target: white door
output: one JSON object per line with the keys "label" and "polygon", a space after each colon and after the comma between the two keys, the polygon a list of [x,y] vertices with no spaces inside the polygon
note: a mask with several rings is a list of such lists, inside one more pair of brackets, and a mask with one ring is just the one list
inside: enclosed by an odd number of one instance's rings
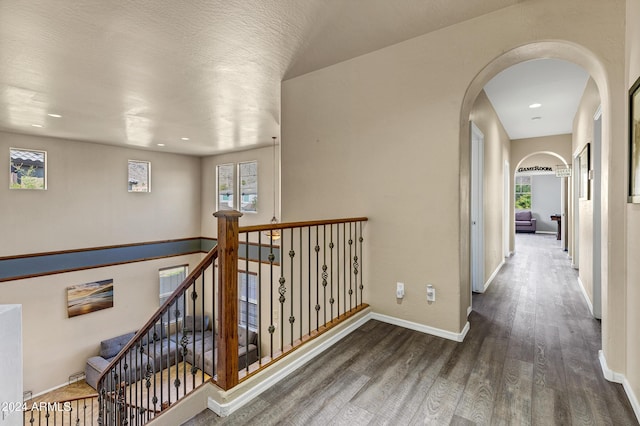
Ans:
{"label": "white door", "polygon": [[483,197],[484,155],[484,135],[475,124],[471,122],[471,213],[470,217],[471,241],[471,277],[472,291],[477,292],[484,292],[484,244],[483,237],[484,233],[483,212]]}

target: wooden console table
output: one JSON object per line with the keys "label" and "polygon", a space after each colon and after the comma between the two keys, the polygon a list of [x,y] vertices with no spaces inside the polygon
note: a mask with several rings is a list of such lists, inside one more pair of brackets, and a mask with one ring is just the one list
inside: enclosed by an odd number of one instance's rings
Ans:
{"label": "wooden console table", "polygon": [[551,215],[551,220],[557,222],[557,240],[561,240],[561,215]]}

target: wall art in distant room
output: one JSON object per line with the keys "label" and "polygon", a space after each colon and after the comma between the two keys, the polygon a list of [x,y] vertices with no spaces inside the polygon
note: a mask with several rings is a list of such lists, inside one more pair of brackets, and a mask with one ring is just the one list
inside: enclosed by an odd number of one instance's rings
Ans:
{"label": "wall art in distant room", "polygon": [[628,202],[633,203],[640,203],[640,78],[638,78],[630,90],[629,95],[629,185]]}
{"label": "wall art in distant room", "polygon": [[46,151],[41,151],[17,148],[10,148],[10,189],[26,189],[47,190],[46,158]]}
{"label": "wall art in distant room", "polygon": [[113,307],[113,279],[104,280],[67,287],[67,294],[68,316],[70,318],[104,309]]}
{"label": "wall art in distant room", "polygon": [[147,161],[129,160],[128,163],[128,192],[151,192],[151,163]]}

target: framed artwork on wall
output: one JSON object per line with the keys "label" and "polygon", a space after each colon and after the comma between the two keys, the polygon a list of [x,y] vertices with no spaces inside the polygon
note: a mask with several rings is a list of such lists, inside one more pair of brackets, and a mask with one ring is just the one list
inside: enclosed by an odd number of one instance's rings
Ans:
{"label": "framed artwork on wall", "polygon": [[67,287],[67,305],[68,317],[70,318],[104,309],[113,307],[113,279],[94,282]]}
{"label": "framed artwork on wall", "polygon": [[151,192],[151,163],[147,161],[129,160],[128,163],[128,192]]}
{"label": "framed artwork on wall", "polygon": [[640,203],[640,77],[630,89],[629,96],[629,185],[628,202],[633,203]]}
{"label": "framed artwork on wall", "polygon": [[47,170],[46,151],[42,151],[17,148],[10,148],[10,189],[26,189],[47,190]]}
{"label": "framed artwork on wall", "polygon": [[583,149],[578,156],[579,184],[579,199],[584,200],[589,200],[590,198],[589,169],[590,171],[590,143],[587,143]]}

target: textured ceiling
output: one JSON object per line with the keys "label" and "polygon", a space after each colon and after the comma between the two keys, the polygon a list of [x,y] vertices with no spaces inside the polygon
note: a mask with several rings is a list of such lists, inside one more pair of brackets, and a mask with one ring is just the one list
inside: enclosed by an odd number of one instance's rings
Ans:
{"label": "textured ceiling", "polygon": [[[510,138],[517,139],[572,133],[573,120],[584,91],[589,75],[583,68],[570,62],[554,59],[539,59],[518,64],[504,70],[487,83],[484,89]],[[536,103],[542,105],[537,108],[528,107]]]}
{"label": "textured ceiling", "polygon": [[522,0],[291,0],[192,0],[183,2],[168,0],[82,0],[2,0],[0,4],[0,130],[199,155],[206,155],[270,144],[271,136],[280,135],[280,84],[283,79],[303,74],[446,26],[509,6]]}

